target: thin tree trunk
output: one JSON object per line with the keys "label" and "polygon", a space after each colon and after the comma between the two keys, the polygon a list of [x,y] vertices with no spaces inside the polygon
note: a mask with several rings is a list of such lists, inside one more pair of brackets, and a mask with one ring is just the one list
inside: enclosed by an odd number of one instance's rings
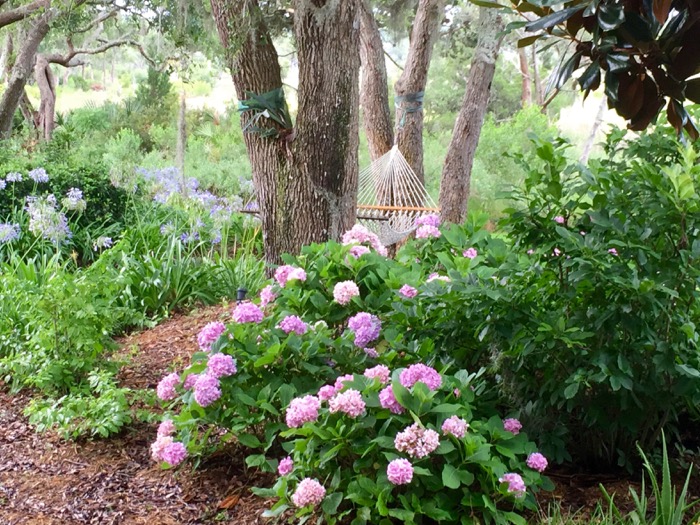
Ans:
{"label": "thin tree trunk", "polygon": [[[358,77],[359,69],[359,0],[295,0],[295,31],[298,48],[300,84],[297,126],[292,131],[250,111],[243,111],[240,124],[246,130],[254,118],[256,127],[278,130],[278,137],[264,137],[259,133],[245,132],[245,141],[251,163],[260,212],[266,260],[271,263],[280,263],[282,252],[298,253],[302,245],[337,237],[354,223],[357,181]],[[265,94],[282,87],[278,56],[263,20],[257,0],[211,0],[212,10],[231,71],[239,100],[249,99],[250,94]]]}
{"label": "thin tree trunk", "polygon": [[396,143],[409,164],[420,181],[424,183],[423,148],[422,140],[424,115],[422,108],[422,94],[425,90],[433,46],[444,12],[444,0],[419,0],[410,40],[410,45],[405,68],[395,86],[396,102]]}
{"label": "thin tree trunk", "polygon": [[4,81],[5,78],[9,78],[12,65],[12,57],[14,50],[12,34],[11,32],[8,32],[0,56],[0,82]]}
{"label": "thin tree trunk", "polygon": [[55,114],[56,92],[55,79],[52,73],[50,64],[43,54],[39,54],[36,59],[36,63],[34,68],[35,74],[35,79],[40,92],[39,121],[38,126],[41,137],[46,141],[51,141],[53,130],[55,126]]}
{"label": "thin tree trunk", "polygon": [[480,6],[478,38],[477,46],[467,81],[467,86],[461,109],[457,118],[444,164],[439,198],[442,220],[461,224],[466,217],[472,166],[488,102],[499,49],[502,38],[501,34],[503,27],[501,16],[495,9]]}
{"label": "thin tree trunk", "polygon": [[536,42],[531,47],[531,53],[532,67],[535,89],[536,102],[538,106],[542,106],[544,102],[544,90],[539,73],[539,68],[538,64],[537,55]]}
{"label": "thin tree trunk", "polygon": [[39,127],[39,114],[34,108],[25,90],[24,89],[19,103],[19,109],[21,113],[31,130],[37,130]]}
{"label": "thin tree trunk", "polygon": [[603,97],[600,104],[592,127],[584,146],[580,161],[583,164],[587,163],[594,145],[596,136],[603,122],[605,111],[607,104],[607,99]]}
{"label": "thin tree trunk", "polygon": [[363,124],[368,143],[371,161],[377,160],[393,147],[394,138],[392,117],[389,105],[387,73],[382,40],[378,25],[371,10],[370,0],[362,0],[361,6],[360,46],[361,70],[360,104],[363,114]]}
{"label": "thin tree trunk", "polygon": [[522,78],[522,86],[521,105],[523,108],[531,104],[532,100],[531,78],[530,74],[528,61],[525,49],[520,47],[518,50],[520,71]]}
{"label": "thin tree trunk", "polygon": [[13,118],[24,92],[24,88],[30,76],[39,45],[48,33],[50,26],[51,13],[45,13],[35,21],[25,38],[12,70],[7,87],[0,101],[0,138],[8,138],[11,134]]}

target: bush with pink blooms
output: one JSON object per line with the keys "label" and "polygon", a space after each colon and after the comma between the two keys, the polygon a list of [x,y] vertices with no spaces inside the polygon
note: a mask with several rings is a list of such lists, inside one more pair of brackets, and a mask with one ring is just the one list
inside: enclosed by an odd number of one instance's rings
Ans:
{"label": "bush with pink blooms", "polygon": [[[463,523],[462,517],[469,516],[484,523],[507,524],[525,524],[519,510],[536,508],[534,495],[538,490],[552,488],[552,483],[542,474],[548,462],[523,432],[514,433],[504,429],[504,420],[497,415],[485,416],[493,411],[482,399],[484,385],[482,373],[470,374],[463,370],[447,375],[421,363],[405,369],[394,369],[390,376],[388,367],[375,366],[360,374],[344,376],[333,386],[333,397],[317,393],[313,398],[313,413],[302,422],[297,419],[297,402],[306,405],[306,401],[295,400],[286,409],[295,414],[293,426],[281,434],[285,458],[280,457],[281,474],[273,489],[256,489],[257,494],[280,498],[266,514],[273,517],[293,508],[298,518],[315,513],[329,523],[375,524],[380,523]],[[399,410],[390,410],[380,394],[388,389]]]}

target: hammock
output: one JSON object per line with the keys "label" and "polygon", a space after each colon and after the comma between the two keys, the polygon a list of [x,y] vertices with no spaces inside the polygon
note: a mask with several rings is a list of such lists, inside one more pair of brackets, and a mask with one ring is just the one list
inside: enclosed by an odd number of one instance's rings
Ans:
{"label": "hammock", "polygon": [[359,176],[357,215],[358,221],[376,233],[384,245],[390,245],[405,239],[416,227],[416,219],[429,214],[439,213],[439,209],[423,185],[419,180],[395,144],[391,150],[364,169]]}

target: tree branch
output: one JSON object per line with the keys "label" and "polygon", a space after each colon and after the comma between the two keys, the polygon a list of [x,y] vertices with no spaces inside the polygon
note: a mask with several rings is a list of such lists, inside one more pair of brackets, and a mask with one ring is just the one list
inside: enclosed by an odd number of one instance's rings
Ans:
{"label": "tree branch", "polygon": [[85,33],[93,28],[99,24],[113,17],[118,13],[118,9],[114,9],[105,12],[93,20],[87,25],[84,27],[79,29],[71,30],[71,34],[80,34]]}
{"label": "tree branch", "polygon": [[[0,28],[4,27],[22,20],[38,12],[41,8],[45,8],[49,6],[49,0],[35,0],[28,4],[20,6],[14,9],[0,13]],[[2,5],[7,0],[0,0],[0,5]]]}
{"label": "tree branch", "polygon": [[74,67],[78,65],[82,65],[82,62],[72,62],[77,55],[94,55],[103,53],[112,48],[116,47],[127,46],[134,47],[152,67],[156,66],[155,61],[149,57],[139,42],[127,38],[104,43],[104,44],[95,48],[87,49],[73,49],[69,42],[69,51],[65,55],[57,54],[57,53],[46,55],[46,58],[49,63],[57,64],[66,67]]}
{"label": "tree branch", "polygon": [[385,56],[401,71],[405,70],[404,69],[403,67],[396,62],[386,50],[383,50]]}

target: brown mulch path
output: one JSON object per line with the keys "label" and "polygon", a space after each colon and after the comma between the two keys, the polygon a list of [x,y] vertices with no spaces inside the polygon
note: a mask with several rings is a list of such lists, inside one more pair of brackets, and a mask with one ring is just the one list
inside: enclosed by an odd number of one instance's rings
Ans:
{"label": "brown mulch path", "polygon": [[[194,471],[189,465],[174,471],[163,470],[151,460],[149,447],[156,434],[156,424],[135,422],[124,433],[109,439],[70,442],[50,433],[38,435],[28,423],[23,411],[30,399],[28,394],[10,395],[0,382],[0,525],[65,525],[82,524],[167,525],[216,523],[243,525],[265,523],[260,516],[267,503],[250,494],[249,487],[269,484],[270,479],[252,471],[244,471],[242,458],[233,451],[210,458]],[[192,312],[188,315],[176,315],[154,328],[122,339],[118,358],[128,358],[129,362],[119,373],[120,384],[132,388],[154,388],[161,377],[175,366],[180,368],[189,362],[189,356],[197,349],[196,334],[205,323],[230,316],[230,307],[218,306]]]}

